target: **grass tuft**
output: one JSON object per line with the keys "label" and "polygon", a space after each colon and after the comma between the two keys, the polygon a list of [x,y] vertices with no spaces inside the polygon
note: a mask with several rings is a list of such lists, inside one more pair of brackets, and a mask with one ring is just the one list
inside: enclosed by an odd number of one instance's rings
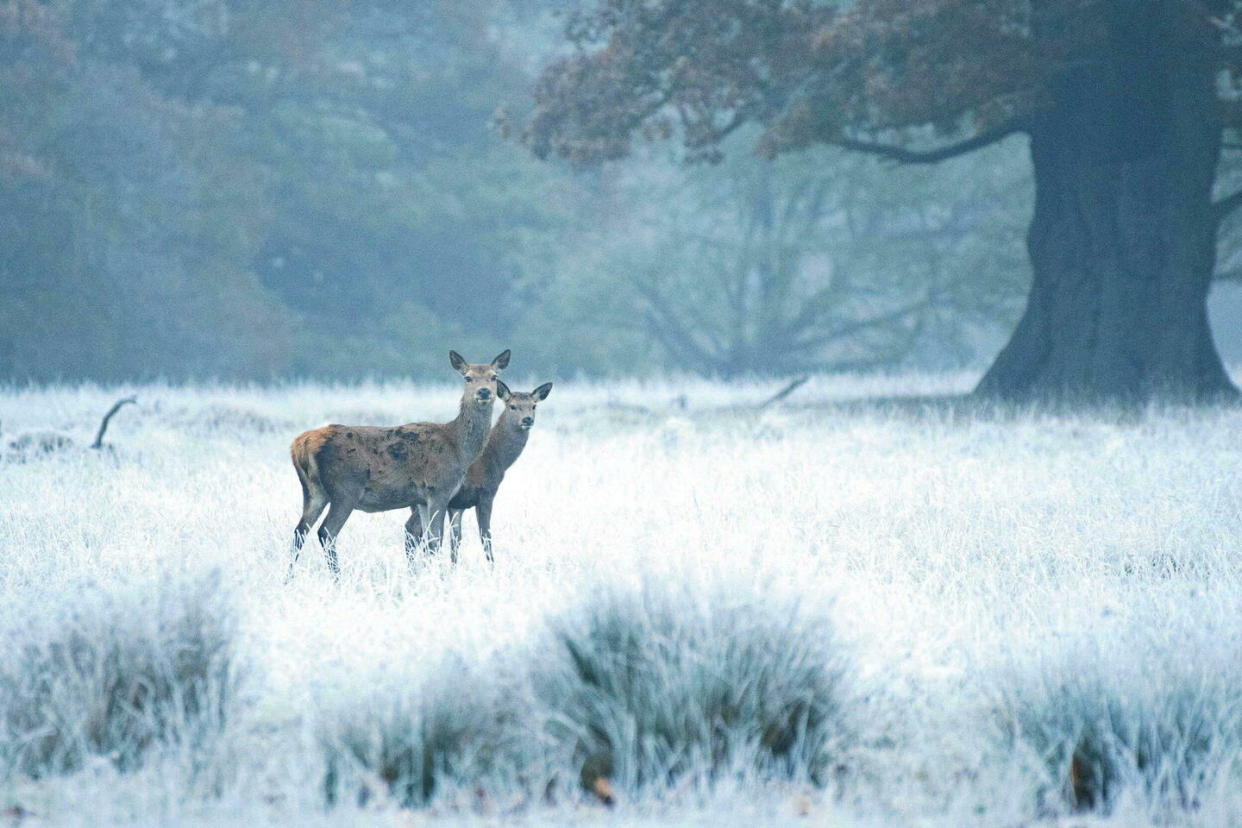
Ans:
{"label": "grass tuft", "polygon": [[13,463],[23,463],[72,452],[78,447],[71,435],[49,430],[22,433],[7,443],[7,452],[0,450],[0,460],[6,460]]}
{"label": "grass tuft", "polygon": [[3,633],[4,646],[12,655],[0,662],[0,756],[8,773],[18,772],[33,778],[75,772],[91,757],[103,757],[124,772],[139,767],[146,753],[157,744],[186,744],[194,749],[223,727],[236,691],[232,606],[215,575],[189,582],[168,578],[127,589],[92,586],[77,591],[71,604],[58,608],[32,598],[27,613]]}
{"label": "grass tuft", "polygon": [[740,599],[719,589],[705,593],[650,584],[638,592],[610,590],[553,620],[548,656],[536,664],[532,684],[547,718],[543,727],[571,767],[580,769],[580,782],[589,788],[597,778],[609,778],[630,789],[671,783],[689,774],[709,784],[725,773],[772,775],[824,783],[835,753],[849,733],[843,687],[851,669],[827,622],[809,617],[795,605],[769,602],[752,593]]}
{"label": "grass tuft", "polygon": [[1242,687],[1214,670],[1224,665],[1193,670],[1170,670],[1153,658],[1141,669],[1106,674],[1107,667],[1078,664],[1049,669],[1035,681],[1020,682],[1005,698],[1001,708],[1003,724],[1010,739],[1033,750],[1046,771],[1046,782],[1036,790],[1038,805],[1043,812],[1080,811],[1111,812],[1123,795],[1138,795],[1152,812],[1194,809],[1242,738]]}
{"label": "grass tuft", "polygon": [[331,806],[353,792],[359,805],[366,805],[380,785],[403,808],[421,807],[446,790],[466,786],[476,789],[507,790],[537,762],[537,747],[525,726],[527,706],[499,682],[451,655],[412,686],[372,693],[365,700],[336,708],[324,719],[319,738],[326,755],[325,798]]}

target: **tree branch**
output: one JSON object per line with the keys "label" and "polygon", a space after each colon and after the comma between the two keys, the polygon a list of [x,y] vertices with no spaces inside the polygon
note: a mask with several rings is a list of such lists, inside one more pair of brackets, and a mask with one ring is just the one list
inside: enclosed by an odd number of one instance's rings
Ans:
{"label": "tree branch", "polygon": [[833,341],[848,337],[866,330],[886,326],[903,321],[910,316],[928,308],[932,302],[931,296],[893,311],[840,326],[817,336],[809,337],[796,343],[794,347],[803,350],[809,350],[820,347]]}
{"label": "tree branch", "polygon": [[[717,145],[747,122],[748,116],[740,109],[735,111],[730,119],[720,127],[714,127],[710,125],[700,127],[701,133],[687,138],[686,143],[687,148],[693,150],[700,150]],[[691,130],[693,122],[682,113],[681,118],[684,129]]]}
{"label": "tree branch", "polygon": [[871,370],[877,367],[894,363],[908,355],[917,342],[925,327],[925,317],[920,317],[901,340],[881,354],[871,356],[822,362],[813,366],[814,370],[825,372],[833,371],[837,372]]}
{"label": "tree branch", "polygon": [[120,408],[127,404],[136,404],[136,396],[132,396],[118,400],[103,417],[94,442],[89,447],[97,450],[102,448],[102,442],[110,421]]}
{"label": "tree branch", "polygon": [[762,410],[782,400],[802,385],[808,381],[810,377],[806,374],[789,383],[779,391],[759,404],[756,409]]}
{"label": "tree branch", "polygon": [[938,162],[974,151],[998,142],[1014,134],[1029,129],[1026,119],[1019,119],[980,133],[968,139],[938,148],[926,150],[915,150],[893,144],[845,138],[826,139],[826,143],[846,149],[872,154],[891,159],[904,164],[929,164]]}
{"label": "tree branch", "polygon": [[670,353],[686,360],[697,363],[709,371],[722,367],[720,361],[703,349],[669,309],[661,296],[640,281],[632,283],[645,301],[646,305],[644,316],[649,330],[658,339]]}

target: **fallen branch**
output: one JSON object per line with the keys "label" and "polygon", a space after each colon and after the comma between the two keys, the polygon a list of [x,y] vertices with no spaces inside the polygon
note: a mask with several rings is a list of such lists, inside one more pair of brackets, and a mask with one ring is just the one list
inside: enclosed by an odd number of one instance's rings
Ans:
{"label": "fallen branch", "polygon": [[90,447],[97,450],[102,448],[102,442],[110,421],[120,408],[127,404],[136,404],[136,395],[118,400],[103,417],[94,442]]}
{"label": "fallen branch", "polygon": [[758,405],[757,408],[761,410],[766,408],[780,401],[788,396],[794,391],[809,380],[809,376],[803,376],[795,379],[778,392]]}

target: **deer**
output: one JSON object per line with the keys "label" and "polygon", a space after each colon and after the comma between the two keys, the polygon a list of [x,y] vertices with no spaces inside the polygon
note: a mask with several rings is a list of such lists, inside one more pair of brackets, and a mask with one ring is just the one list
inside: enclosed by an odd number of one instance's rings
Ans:
{"label": "deer", "polygon": [[489,363],[470,364],[455,351],[449,351],[450,364],[464,379],[458,417],[447,423],[413,423],[392,427],[349,426],[333,424],[305,432],[294,438],[289,451],[303,491],[303,511],[294,531],[290,578],[306,536],[326,506],[331,508],[316,532],[334,579],[340,579],[335,540],[353,511],[378,512],[413,507],[420,520],[406,523],[406,554],[412,567],[419,542],[425,541],[429,552],[438,551],[448,504],[485,445],[490,431],[494,400],[511,394],[498,375],[509,363],[510,351],[506,349]]}
{"label": "deer", "polygon": [[[452,561],[456,563],[460,544],[462,515],[467,509],[475,508],[481,542],[488,562],[494,563],[490,525],[494,500],[507,471],[523,452],[534,423],[536,406],[548,397],[552,388],[550,381],[539,386],[529,393],[512,392],[505,388],[501,399],[505,407],[489,434],[486,446],[468,470],[460,488],[447,504],[450,522],[450,552]],[[407,528],[416,536],[421,529],[419,510],[414,508]]]}

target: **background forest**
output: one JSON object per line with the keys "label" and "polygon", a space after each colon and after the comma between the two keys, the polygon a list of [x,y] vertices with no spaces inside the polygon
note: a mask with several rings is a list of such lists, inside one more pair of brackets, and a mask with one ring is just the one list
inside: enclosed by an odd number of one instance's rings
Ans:
{"label": "background forest", "polygon": [[[826,148],[767,161],[756,158],[745,130],[730,139],[718,163],[684,164],[667,145],[649,144],[638,157],[586,171],[537,160],[495,126],[498,111],[521,115],[541,66],[564,50],[565,0],[458,0],[265,3],[258,0],[8,0],[0,5],[0,377],[12,381],[385,376],[438,377],[446,347],[487,353],[507,345],[549,376],[685,373],[719,376],[885,367],[952,368],[986,364],[1012,329],[1030,281],[1024,245],[1032,191],[1024,138],[933,167],[910,167]],[[1242,306],[1230,285],[1215,295],[1216,335],[1226,361],[1242,357],[1235,328]],[[1229,227],[1220,259],[1226,278],[1238,271]]]}
{"label": "background forest", "polygon": [[754,136],[739,135],[721,163],[686,165],[658,146],[636,159],[587,172],[536,160],[493,126],[498,108],[525,106],[539,67],[559,49],[565,3],[554,0],[469,0],[264,3],[247,0],[122,0],[108,3],[11,0],[0,12],[0,380],[190,378],[257,380],[279,377],[438,376],[447,346],[470,353],[508,346],[549,376],[686,372],[715,376],[884,366],[957,367],[989,359],[1018,315],[1029,277],[1022,244],[1031,198],[1024,142],[1016,139],[977,156],[931,168],[908,168],[827,149],[766,162],[748,152]]}

